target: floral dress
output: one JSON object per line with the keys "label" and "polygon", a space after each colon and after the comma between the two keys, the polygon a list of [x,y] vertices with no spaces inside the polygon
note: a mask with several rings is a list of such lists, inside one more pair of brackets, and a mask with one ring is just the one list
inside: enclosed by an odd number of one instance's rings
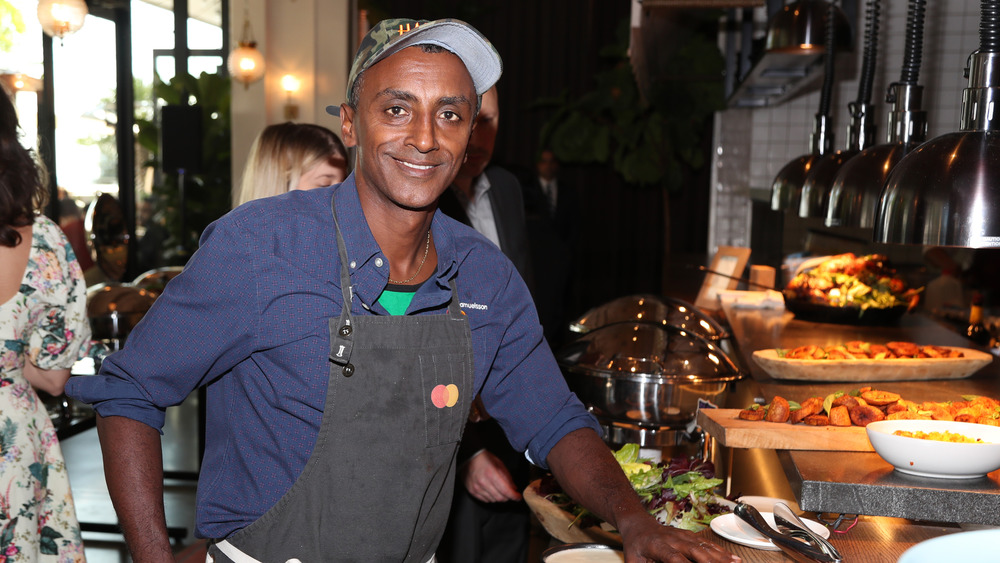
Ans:
{"label": "floral dress", "polygon": [[40,216],[34,221],[29,259],[18,293],[0,306],[0,563],[27,562],[83,562],[85,558],[67,471],[56,434],[45,406],[21,372],[28,358],[41,369],[71,368],[90,337],[90,329],[86,315],[86,289],[80,268],[70,245],[58,226],[46,217]]}

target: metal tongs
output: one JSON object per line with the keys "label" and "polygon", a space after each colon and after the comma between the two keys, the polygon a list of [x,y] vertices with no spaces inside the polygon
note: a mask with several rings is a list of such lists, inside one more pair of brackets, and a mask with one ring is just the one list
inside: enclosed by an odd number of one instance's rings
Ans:
{"label": "metal tongs", "polygon": [[780,532],[771,527],[757,509],[743,502],[739,502],[734,510],[735,514],[769,539],[777,547],[792,559],[802,563],[843,563],[838,553],[836,557],[824,550],[818,542],[810,541],[812,536],[801,537],[797,534],[793,535]]}
{"label": "metal tongs", "polygon": [[820,549],[832,557],[838,562],[842,562],[842,557],[839,551],[824,537],[814,532],[783,502],[776,502],[772,509],[772,513],[779,531],[795,536],[801,536],[803,540],[807,537],[817,544]]}

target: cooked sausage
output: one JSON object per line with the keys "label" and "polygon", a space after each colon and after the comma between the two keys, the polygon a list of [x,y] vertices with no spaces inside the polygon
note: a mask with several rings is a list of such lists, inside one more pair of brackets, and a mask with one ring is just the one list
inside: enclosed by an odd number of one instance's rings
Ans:
{"label": "cooked sausage", "polygon": [[861,397],[870,405],[879,406],[883,406],[898,402],[902,398],[899,394],[886,391],[880,391],[872,389],[861,394]]}
{"label": "cooked sausage", "polygon": [[919,353],[919,348],[915,343],[909,342],[887,342],[885,346],[897,356],[902,357],[916,357]]}
{"label": "cooked sausage", "polygon": [[857,358],[861,358],[868,357],[869,344],[863,341],[848,341],[845,345],[846,350]]}
{"label": "cooked sausage", "polygon": [[885,419],[885,414],[879,408],[869,405],[859,405],[849,409],[849,415],[851,420],[854,425],[863,427],[873,422],[877,422]]}
{"label": "cooked sausage", "polygon": [[790,421],[795,424],[803,421],[806,417],[822,412],[823,408],[823,399],[819,397],[812,397],[803,402],[798,410],[792,411],[790,414]]}
{"label": "cooked sausage", "polygon": [[749,409],[744,409],[739,412],[738,418],[745,420],[754,421],[758,421],[763,420],[767,412],[766,408],[747,408]]}

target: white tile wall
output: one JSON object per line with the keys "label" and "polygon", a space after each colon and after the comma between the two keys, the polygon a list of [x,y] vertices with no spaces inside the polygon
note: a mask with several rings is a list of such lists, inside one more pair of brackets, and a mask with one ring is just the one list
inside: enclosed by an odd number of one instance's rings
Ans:
{"label": "white tile wall", "polygon": [[[750,110],[736,109],[719,112],[716,119],[716,150],[713,157],[713,196],[722,193],[763,193],[769,189],[776,174],[789,161],[808,152],[813,121],[819,107],[820,91],[816,89],[777,106]],[[959,129],[962,90],[968,85],[963,72],[968,57],[979,45],[980,0],[933,0],[926,3],[923,52],[918,83],[924,87],[923,107],[928,113],[928,139]],[[908,0],[881,0],[880,28],[878,38],[878,59],[872,93],[879,144],[886,139],[886,104],[884,100],[887,85],[899,80],[903,59]],[[848,137],[849,117],[846,104],[858,98],[858,83],[864,47],[865,0],[858,0],[857,40],[854,53],[842,55],[835,72],[836,83],[831,100],[831,116],[834,121],[834,150],[844,148]],[[710,251],[719,244],[734,245],[737,241],[749,238],[749,231],[738,232],[737,226],[715,221],[709,236]],[[713,203],[713,220],[741,213],[745,208],[741,202],[720,198],[718,204],[735,204],[734,210],[716,210]],[[748,154],[749,161],[729,158],[738,146]],[[749,132],[743,127],[748,121]]]}

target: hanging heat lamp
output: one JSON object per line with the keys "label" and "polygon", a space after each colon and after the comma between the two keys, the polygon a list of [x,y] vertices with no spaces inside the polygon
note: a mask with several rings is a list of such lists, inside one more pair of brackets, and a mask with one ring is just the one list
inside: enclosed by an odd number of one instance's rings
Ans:
{"label": "hanging heat lamp", "polygon": [[[804,181],[815,160],[832,150],[833,137],[829,112],[834,77],[835,57],[839,38],[843,37],[842,27],[846,25],[846,19],[841,11],[833,3],[820,0],[806,0],[786,5],[784,10],[775,16],[769,26],[767,44],[769,49],[789,49],[793,46],[816,48],[814,43],[800,43],[800,41],[815,41],[816,34],[811,31],[807,34],[793,31],[797,29],[813,29],[817,21],[824,22],[825,53],[823,81],[818,112],[815,116],[810,142],[810,152],[791,161],[779,171],[772,184],[771,209],[776,210],[797,209]],[[826,15],[821,17],[816,16],[818,8],[823,8]],[[810,21],[809,27],[797,22]]]}
{"label": "hanging heat lamp", "polygon": [[889,85],[886,100],[890,107],[888,118],[888,142],[864,150],[845,164],[837,175],[831,189],[825,224],[829,226],[840,226],[870,228],[874,227],[880,193],[891,171],[902,158],[926,139],[927,125],[927,112],[921,109],[923,87],[917,83],[921,64],[926,0],[909,0],[903,67],[899,82]]}
{"label": "hanging heat lamp", "polygon": [[88,12],[87,6],[84,0],[39,0],[37,7],[37,16],[44,32],[51,37],[56,37],[61,40],[66,36],[79,30],[83,25]]}
{"label": "hanging heat lamp", "polygon": [[891,172],[880,198],[874,233],[875,242],[982,248],[1000,248],[1000,114],[995,105],[1000,98],[1000,0],[981,0],[980,48],[969,56],[967,70],[968,86],[963,93],[963,107],[960,131],[940,136],[924,143],[904,157]]}
{"label": "hanging heat lamp", "polygon": [[845,149],[825,154],[814,162],[803,183],[798,216],[805,218],[826,216],[830,193],[835,177],[843,165],[864,149],[875,144],[874,108],[871,102],[871,95],[877,52],[880,7],[879,0],[867,0],[863,59],[857,100],[848,104],[850,116],[849,140]]}
{"label": "hanging heat lamp", "polygon": [[265,64],[263,56],[257,48],[257,44],[252,35],[248,8],[245,5],[244,14],[244,23],[243,32],[236,49],[231,52],[227,60],[227,67],[232,78],[244,84],[244,89],[248,89],[249,84],[258,81],[265,75]]}

